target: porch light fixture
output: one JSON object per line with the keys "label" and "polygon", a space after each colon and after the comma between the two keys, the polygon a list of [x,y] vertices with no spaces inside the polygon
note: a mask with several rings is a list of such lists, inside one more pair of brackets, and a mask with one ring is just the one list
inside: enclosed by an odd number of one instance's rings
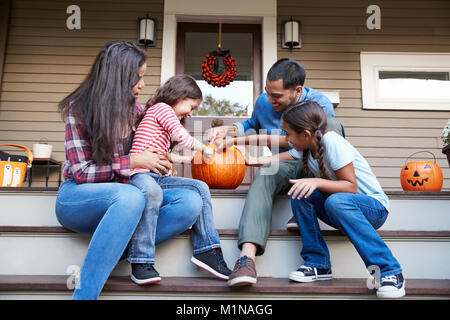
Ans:
{"label": "porch light fixture", "polygon": [[282,24],[282,37],[281,42],[282,48],[301,48],[301,21],[299,20],[293,20],[291,16],[291,19],[287,21],[283,21]]}
{"label": "porch light fixture", "polygon": [[147,16],[142,18],[138,18],[137,33],[137,44],[143,46],[146,48],[149,46],[153,47],[156,46],[156,19],[154,18],[149,18],[148,13]]}

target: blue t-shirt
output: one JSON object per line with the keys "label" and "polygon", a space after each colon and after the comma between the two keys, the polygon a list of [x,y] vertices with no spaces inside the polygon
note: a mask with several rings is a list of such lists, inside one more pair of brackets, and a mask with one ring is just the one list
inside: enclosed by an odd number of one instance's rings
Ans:
{"label": "blue t-shirt", "polygon": [[[353,145],[340,135],[333,131],[328,131],[323,137],[323,142],[325,149],[325,162],[329,175],[332,180],[338,180],[334,172],[353,162],[357,183],[357,193],[370,196],[376,199],[389,211],[390,202],[387,196],[384,192],[375,175],[372,171],[369,164]],[[308,165],[310,170],[315,177],[320,177],[320,172],[318,163],[309,152]],[[292,148],[290,152],[296,159],[301,159],[303,154]]]}
{"label": "blue t-shirt", "polygon": [[[238,136],[257,134],[264,134],[285,135],[285,133],[282,129],[281,124],[281,118],[283,111],[277,112],[274,110],[272,104],[268,102],[268,97],[267,93],[262,93],[257,100],[254,109],[250,118],[242,122],[233,123],[238,129]],[[317,102],[324,110],[327,116],[334,117],[334,108],[332,102],[324,95],[316,90],[304,86],[299,101],[311,100]],[[289,149],[280,148],[279,152],[287,151]],[[261,129],[265,129],[267,132],[260,132]]]}

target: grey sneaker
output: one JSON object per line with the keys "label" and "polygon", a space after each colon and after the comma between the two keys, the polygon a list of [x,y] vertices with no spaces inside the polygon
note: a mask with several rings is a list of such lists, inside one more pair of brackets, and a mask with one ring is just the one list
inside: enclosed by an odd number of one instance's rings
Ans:
{"label": "grey sneaker", "polygon": [[286,229],[290,231],[299,231],[299,227],[295,218],[296,217],[292,217],[287,223],[286,225]]}
{"label": "grey sneaker", "polygon": [[255,265],[254,261],[250,257],[244,256],[238,259],[230,276],[228,282],[228,286],[245,286],[255,284],[257,281],[257,277]]}
{"label": "grey sneaker", "polygon": [[140,285],[149,284],[161,281],[161,278],[159,274],[155,269],[153,264],[143,263],[132,263],[132,271],[131,278],[133,282]]}
{"label": "grey sneaker", "polygon": [[213,275],[219,278],[227,281],[232,271],[228,268],[223,256],[221,248],[217,248],[200,254],[195,255],[191,258],[191,262],[197,266],[207,271]]}

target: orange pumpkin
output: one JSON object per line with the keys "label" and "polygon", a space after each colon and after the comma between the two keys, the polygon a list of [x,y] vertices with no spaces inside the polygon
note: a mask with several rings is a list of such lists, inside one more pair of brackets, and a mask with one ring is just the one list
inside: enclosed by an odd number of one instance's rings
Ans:
{"label": "orange pumpkin", "polygon": [[[192,160],[191,168],[192,178],[206,182],[211,189],[234,189],[238,187],[244,179],[245,173],[245,164],[244,157],[238,149],[234,147],[229,147],[222,152],[216,153],[209,159],[204,158],[201,152],[197,152]],[[206,145],[216,151],[216,144]]]}
{"label": "orange pumpkin", "polygon": [[443,175],[441,169],[435,162],[429,161],[415,161],[406,163],[401,170],[400,179],[403,190],[408,191],[440,191],[442,187],[443,183]]}

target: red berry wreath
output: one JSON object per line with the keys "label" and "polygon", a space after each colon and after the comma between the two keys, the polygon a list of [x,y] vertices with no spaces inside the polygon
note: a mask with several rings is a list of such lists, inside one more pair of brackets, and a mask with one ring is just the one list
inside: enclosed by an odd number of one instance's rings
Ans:
{"label": "red berry wreath", "polygon": [[235,79],[236,75],[236,66],[235,62],[233,58],[229,53],[229,51],[221,51],[217,50],[209,53],[203,61],[202,66],[202,75],[205,80],[210,84],[214,86],[220,87],[224,87],[230,83]]}

